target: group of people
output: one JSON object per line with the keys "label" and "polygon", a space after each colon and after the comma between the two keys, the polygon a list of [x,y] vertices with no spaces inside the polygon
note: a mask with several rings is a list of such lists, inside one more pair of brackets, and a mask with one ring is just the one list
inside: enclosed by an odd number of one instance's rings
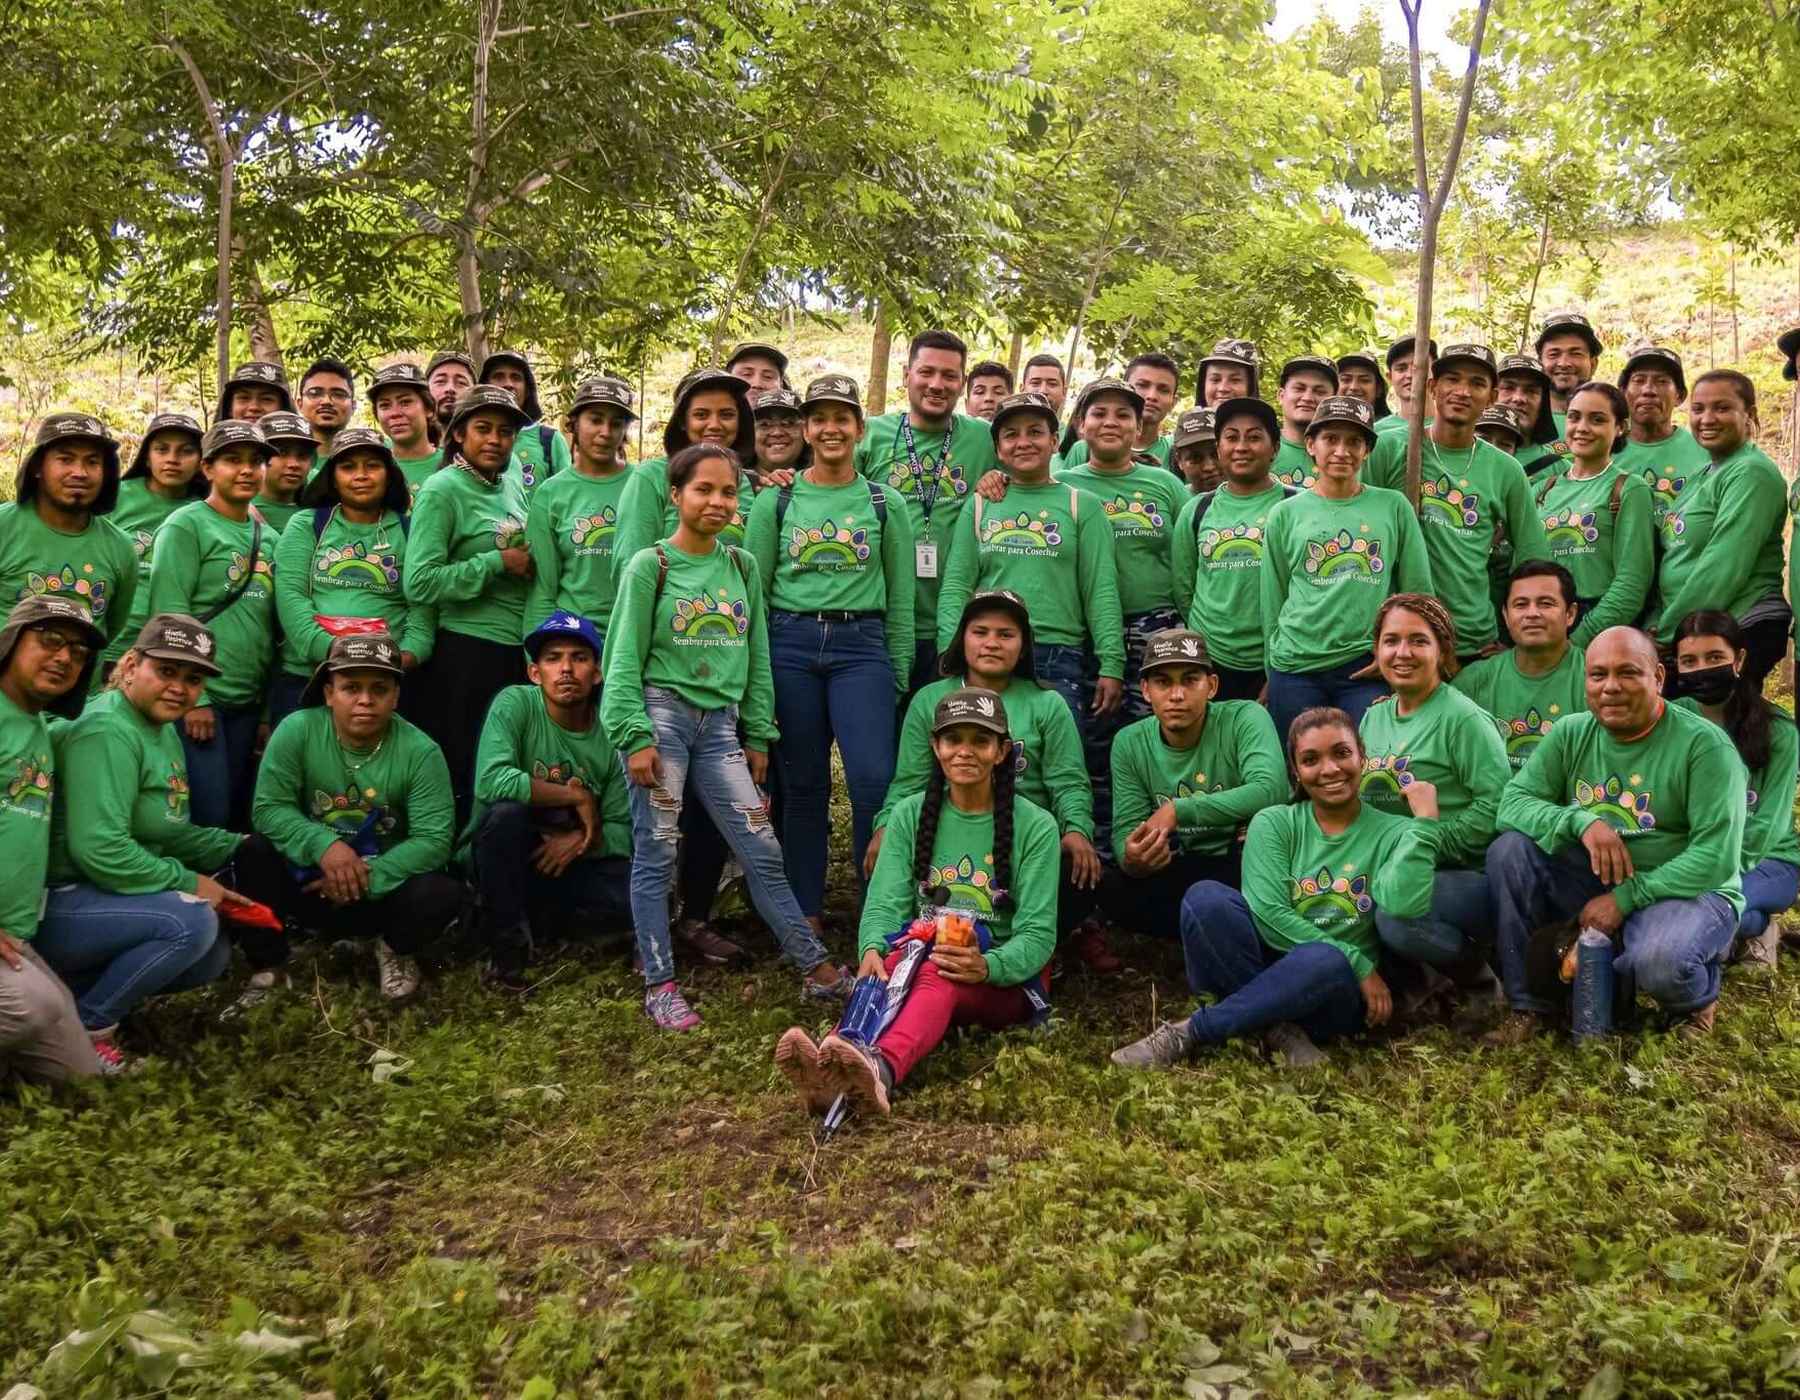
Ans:
{"label": "group of people", "polygon": [[[1213,1000],[1114,1055],[1121,1064],[1158,1067],[1235,1036],[1260,1035],[1292,1065],[1318,1061],[1318,1042],[1449,1002],[1507,1010],[1488,1038],[1512,1045],[1552,1023],[1558,990],[1541,976],[1540,931],[1566,918],[1615,940],[1617,970],[1695,1035],[1714,1024],[1721,964],[1735,954],[1770,964],[1800,877],[1793,720],[1761,697],[1793,623],[1783,586],[1786,482],[1755,444],[1755,387],[1735,370],[1687,377],[1674,350],[1634,347],[1614,383],[1594,377],[1603,346],[1582,314],[1548,318],[1532,355],[1437,343],[1287,360],[1267,402],[1256,345],[1224,339],[1198,364],[1188,411],[1177,361],[1149,352],[1073,395],[1056,359],[970,365],[959,337],[931,329],[908,346],[904,410],[868,417],[855,381],[829,372],[796,389],[779,347],[751,342],[679,381],[658,456],[627,462],[635,394],[616,377],[581,381],[559,425],[546,424],[530,360],[516,351],[384,366],[365,388],[376,429],[356,427],[353,368],[323,359],[291,386],[274,363],[241,365],[207,425],[173,412],[149,421],[126,467],[108,425],[79,412],[44,418],[0,521],[0,596],[17,600],[0,636],[1,835],[20,864],[0,907],[0,1054],[50,1077],[130,1067],[118,1025],[143,1000],[243,971],[228,1016],[281,993],[296,937],[366,940],[387,998],[417,993],[421,958],[472,937],[494,987],[527,992],[536,945],[578,931],[631,928],[650,1021],[667,1032],[698,1025],[676,971],[748,955],[708,922],[729,859],[810,1002],[853,1010],[822,1042],[796,1026],[775,1055],[809,1105],[848,1096],[875,1110],[952,1025],[1041,1019],[1058,945],[1100,974],[1121,968],[1106,928],[1181,938],[1190,985]],[[858,966],[838,964],[825,945],[834,743],[849,797]],[[879,1030],[859,1029],[857,994],[899,970]],[[1404,494],[1412,408],[1423,416],[1419,506]],[[1780,342],[1792,378],[1800,329]]]}

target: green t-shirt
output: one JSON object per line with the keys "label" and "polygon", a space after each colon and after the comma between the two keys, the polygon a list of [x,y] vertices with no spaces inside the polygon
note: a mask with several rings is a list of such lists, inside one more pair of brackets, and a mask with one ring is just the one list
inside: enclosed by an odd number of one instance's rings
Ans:
{"label": "green t-shirt", "polygon": [[408,459],[395,458],[397,463],[407,483],[410,503],[416,505],[418,495],[426,480],[443,465],[443,453],[441,449],[434,449],[423,457]]}
{"label": "green t-shirt", "polygon": [[1378,419],[1373,425],[1378,437],[1397,431],[1404,431],[1408,425],[1408,420],[1403,413],[1392,412]]}
{"label": "green t-shirt", "polygon": [[380,853],[368,859],[371,899],[389,895],[411,877],[441,870],[449,859],[454,822],[454,807],[447,764],[440,747],[421,730],[395,714],[385,737],[367,750],[350,749],[340,742],[329,709],[320,705],[297,710],[284,719],[270,736],[257,774],[251,824],[289,860],[304,867],[316,866],[328,848],[339,839],[351,843],[367,823]]}
{"label": "green t-shirt", "polygon": [[529,583],[522,628],[526,636],[558,609],[590,619],[604,633],[611,620],[615,594],[614,545],[617,538],[618,510],[632,471],[627,467],[600,478],[572,469],[558,473],[538,490],[530,502],[526,532],[536,572]]}
{"label": "green t-shirt", "polygon": [[[628,469],[628,480],[620,496],[617,526],[613,542],[612,562],[616,580],[637,552],[673,535],[679,525],[678,512],[670,495],[666,457],[649,458]],[[741,476],[737,511],[717,537],[718,544],[742,547],[755,489],[747,471]]]}
{"label": "green t-shirt", "polygon": [[1692,475],[1662,522],[1662,552],[1657,581],[1659,609],[1653,631],[1660,642],[1669,643],[1680,620],[1697,609],[1723,609],[1742,622],[1753,606],[1782,591],[1787,485],[1775,463],[1753,444],[1747,442],[1726,461]]}
{"label": "green t-shirt", "polygon": [[324,660],[334,635],[319,618],[381,618],[399,646],[422,662],[429,658],[435,638],[436,612],[430,605],[409,605],[403,587],[411,539],[399,516],[387,510],[376,524],[353,523],[336,507],[328,514],[323,535],[314,535],[315,511],[300,512],[282,534],[275,553],[275,596],[283,633],[281,662],[288,675],[309,675]]}
{"label": "green t-shirt", "polygon": [[1514,772],[1524,767],[1534,749],[1553,724],[1573,714],[1586,713],[1584,651],[1571,644],[1555,668],[1542,676],[1528,677],[1518,670],[1515,650],[1510,648],[1461,670],[1450,684],[1493,717]]}
{"label": "green t-shirt", "polygon": [[633,853],[627,778],[597,713],[588,730],[567,730],[550,716],[540,689],[532,684],[505,688],[494,698],[481,731],[476,761],[475,806],[461,840],[467,845],[490,806],[503,802],[530,804],[532,779],[585,789],[595,795],[600,815],[600,842],[584,858],[628,857]]}
{"label": "green t-shirt", "polygon": [[1099,498],[1054,480],[1040,485],[1010,484],[1005,498],[996,504],[977,495],[965,513],[938,596],[937,640],[940,653],[952,642],[964,607],[974,592],[1008,588],[1030,602],[1035,643],[1041,645],[1092,646],[1098,656],[1101,677],[1124,678],[1123,614],[1119,602],[1113,531]]}
{"label": "green t-shirt", "polygon": [[[1153,458],[1163,469],[1168,469],[1172,446],[1172,434],[1166,433],[1160,436],[1148,447],[1133,449],[1135,459]],[[1083,440],[1076,440],[1066,453],[1059,454],[1058,458],[1053,464],[1053,471],[1059,472],[1087,464],[1089,457],[1087,443]]]}
{"label": "green t-shirt", "polygon": [[1126,618],[1157,610],[1175,608],[1171,547],[1176,521],[1190,498],[1185,484],[1163,467],[1137,463],[1120,472],[1101,472],[1090,463],[1064,467],[1055,479],[1098,498],[1112,528],[1120,608]]}
{"label": "green t-shirt", "polygon": [[122,636],[138,587],[138,558],[130,537],[106,516],[91,517],[85,529],[71,534],[45,525],[32,501],[22,505],[10,502],[0,506],[0,605],[8,612],[16,601],[35,595],[74,597],[86,603],[96,623],[110,640]]}
{"label": "green t-shirt", "polygon": [[1433,592],[1433,576],[1419,522],[1405,497],[1397,492],[1365,486],[1356,496],[1336,502],[1309,490],[1281,503],[1269,514],[1261,573],[1261,615],[1268,630],[1267,666],[1287,672],[1315,672],[1340,666],[1372,651],[1374,620],[1382,602],[1393,592]]}
{"label": "green t-shirt", "polygon": [[[1565,473],[1545,476],[1533,490],[1553,561],[1563,565],[1574,577],[1578,598],[1592,601],[1570,639],[1583,648],[1602,631],[1617,625],[1634,625],[1643,610],[1655,572],[1650,490],[1641,477],[1614,462],[1593,478],[1578,479]],[[1612,510],[1616,490],[1618,510]]]}
{"label": "green t-shirt", "polygon": [[214,873],[233,857],[242,837],[223,829],[195,826],[189,820],[189,790],[183,750],[176,723],[153,725],[115,689],[96,696],[76,722],[56,725],[52,732],[55,770],[76,777],[63,783],[51,820],[50,884],[85,882],[114,894],[195,893],[197,873]]}
{"label": "green t-shirt", "polygon": [[414,505],[403,590],[410,604],[436,607],[439,628],[503,644],[520,642],[528,581],[506,572],[500,551],[525,545],[526,502],[518,475],[503,471],[492,484],[475,471],[460,464],[431,476]]}
{"label": "green t-shirt", "polygon": [[[1800,865],[1800,840],[1795,839],[1794,804],[1800,760],[1800,745],[1791,711],[1772,705],[1770,719],[1770,758],[1762,768],[1747,773],[1747,805],[1742,867],[1746,873],[1767,858]],[[1700,715],[1698,702],[1684,695],[1671,703]]]}
{"label": "green t-shirt", "polygon": [[1113,739],[1110,760],[1113,794],[1113,849],[1121,865],[1131,832],[1166,802],[1173,802],[1177,819],[1175,853],[1222,855],[1228,852],[1238,833],[1258,810],[1285,802],[1289,795],[1286,765],[1272,719],[1262,705],[1249,701],[1214,702],[1208,706],[1198,742],[1187,748],[1171,747],[1154,715],[1125,726]]}
{"label": "green t-shirt", "polygon": [[[135,477],[121,482],[118,503],[106,519],[125,534],[137,557],[136,583],[128,614],[121,614],[122,623],[102,652],[102,662],[116,661],[129,647],[149,617],[149,583],[152,566],[155,537],[170,515],[194,499],[186,494],[173,498],[161,495],[151,490],[146,477]],[[101,668],[95,667],[94,687],[101,685]]]}
{"label": "green t-shirt", "polygon": [[278,535],[284,533],[291,520],[302,508],[297,500],[286,502],[276,502],[259,495],[251,501],[253,509],[263,517],[266,525]]}
{"label": "green t-shirt", "polygon": [[[966,814],[943,798],[931,851],[932,880],[949,892],[942,908],[958,910],[987,922],[994,944],[985,957],[992,984],[1013,987],[1038,976],[1055,949],[1057,893],[1060,881],[1060,844],[1054,819],[1026,799],[1014,796],[1010,907],[996,912],[995,822],[992,813]],[[910,796],[894,804],[859,922],[858,955],[876,948],[886,952],[885,939],[925,911],[920,891],[913,879],[914,848],[923,796]]]}
{"label": "green t-shirt", "polygon": [[[1503,526],[1516,563],[1548,558],[1548,545],[1523,472],[1514,458],[1480,438],[1462,450],[1443,448],[1427,436],[1423,449],[1420,519],[1430,560],[1433,590],[1450,611],[1456,628],[1459,655],[1473,653],[1495,639],[1498,631],[1490,583],[1489,560],[1495,546],[1496,528]],[[1390,435],[1379,440],[1363,473],[1370,485],[1403,490],[1408,436]]]}
{"label": "green t-shirt", "polygon": [[1440,684],[1419,708],[1402,717],[1397,699],[1385,696],[1369,707],[1359,725],[1366,756],[1360,792],[1365,802],[1396,815],[1410,815],[1403,789],[1421,780],[1436,785],[1439,802],[1438,856],[1444,865],[1480,867],[1494,832],[1494,815],[1511,771],[1493,716],[1452,687]]}
{"label": "green t-shirt", "polygon": [[1316,467],[1303,443],[1291,442],[1281,437],[1270,473],[1279,484],[1297,489],[1310,489],[1317,478]]}
{"label": "green t-shirt", "polygon": [[0,851],[8,877],[0,887],[0,931],[23,941],[33,938],[39,923],[48,869],[55,789],[55,758],[50,734],[43,716],[22,711],[12,700],[0,692],[0,789]]}
{"label": "green t-shirt", "polygon": [[1746,769],[1724,731],[1691,710],[1669,705],[1647,734],[1629,743],[1616,738],[1590,713],[1575,715],[1553,725],[1502,795],[1498,816],[1500,830],[1520,830],[1551,855],[1573,846],[1592,822],[1602,819],[1620,833],[1631,856],[1635,874],[1612,890],[1621,910],[1627,914],[1662,899],[1690,899],[1709,892],[1720,894],[1741,914],[1744,901],[1740,883],[1747,804]]}
{"label": "green t-shirt", "polygon": [[[1000,691],[1013,746],[1016,793],[1055,816],[1060,834],[1075,832],[1093,839],[1094,827],[1091,786],[1078,729],[1068,705],[1059,692],[1029,680],[1014,678]],[[883,806],[871,824],[878,830],[885,827],[892,809],[901,799],[923,793],[936,762],[931,746],[931,725],[937,704],[951,691],[965,684],[963,676],[950,676],[922,687],[909,702],[898,742],[896,766]]]}
{"label": "green t-shirt", "polygon": [[1664,518],[1691,479],[1706,470],[1711,464],[1710,454],[1696,441],[1687,429],[1675,428],[1670,435],[1654,443],[1644,444],[1630,439],[1614,454],[1613,463],[1624,470],[1641,476],[1651,492],[1653,527],[1660,537]]}
{"label": "green t-shirt", "polygon": [[915,472],[902,425],[908,414],[899,411],[870,419],[854,456],[859,473],[895,492],[906,507],[915,545],[936,548],[936,573],[917,572],[915,595],[915,636],[931,637],[937,626],[940,587],[963,532],[958,529],[970,494],[983,475],[997,468],[990,425],[984,420],[955,413],[947,430],[912,429],[912,443],[919,462]]}
{"label": "green t-shirt", "polygon": [[1269,517],[1292,492],[1277,483],[1251,495],[1239,495],[1227,485],[1188,499],[1179,516],[1172,545],[1175,598],[1187,625],[1205,636],[1213,662],[1234,670],[1253,671],[1265,668],[1267,633],[1262,612],[1264,566]]}
{"label": "green t-shirt", "polygon": [[1535,488],[1547,473],[1559,469],[1568,459],[1567,445],[1559,440],[1551,443],[1522,445],[1516,457],[1530,484]]}
{"label": "green t-shirt", "polygon": [[660,561],[656,547],[642,550],[624,566],[605,661],[601,721],[615,748],[626,755],[655,744],[655,733],[645,706],[644,689],[652,685],[672,692],[696,708],[713,712],[736,704],[747,741],[763,751],[777,737],[763,595],[755,563],[741,550],[721,544],[705,555],[688,554],[666,540],[659,546],[667,565],[666,581],[657,589]]}
{"label": "green t-shirt", "polygon": [[214,635],[221,675],[208,678],[198,704],[240,709],[260,708],[273,659],[276,610],[273,569],[278,536],[270,526],[230,519],[205,501],[195,501],[173,513],[158,534],[150,584],[149,613],[182,612],[203,620],[237,591],[241,580],[248,579],[233,601],[205,623]]}
{"label": "green t-shirt", "polygon": [[553,428],[540,422],[524,426],[517,432],[510,469],[519,475],[528,506],[536,491],[557,475],[572,468],[572,459],[567,439]]}
{"label": "green t-shirt", "polygon": [[[762,491],[750,510],[745,543],[757,566],[769,609],[796,613],[845,611],[881,614],[897,691],[905,694],[914,658],[915,587],[914,552],[908,513],[893,492],[858,475],[842,484],[817,485],[804,469],[785,493],[787,504],[782,510],[783,490]],[[876,492],[883,508],[875,509]]]}
{"label": "green t-shirt", "polygon": [[1310,801],[1265,807],[1251,819],[1243,856],[1242,891],[1264,943],[1283,953],[1303,944],[1323,941],[1343,951],[1359,981],[1375,971],[1381,949],[1373,918],[1377,909],[1402,918],[1422,917],[1431,907],[1437,824],[1396,816],[1363,803],[1355,820],[1335,837],[1321,831]]}

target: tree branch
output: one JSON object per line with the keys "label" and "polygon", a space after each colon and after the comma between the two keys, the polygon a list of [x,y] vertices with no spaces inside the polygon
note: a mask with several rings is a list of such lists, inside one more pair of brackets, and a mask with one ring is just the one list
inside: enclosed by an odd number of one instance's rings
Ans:
{"label": "tree branch", "polygon": [[[557,33],[587,29],[598,25],[613,25],[637,17],[680,12],[681,7],[671,6],[659,6],[642,8],[591,21],[585,21],[566,26],[556,26]],[[497,41],[526,36],[540,32],[550,26],[526,25],[496,31],[493,37]]]}

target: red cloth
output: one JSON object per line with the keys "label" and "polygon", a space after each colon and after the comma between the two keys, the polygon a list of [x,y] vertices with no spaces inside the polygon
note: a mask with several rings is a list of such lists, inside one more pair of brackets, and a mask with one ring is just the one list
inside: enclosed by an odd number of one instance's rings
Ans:
{"label": "red cloth", "polygon": [[[988,983],[959,983],[943,977],[927,957],[918,970],[910,992],[892,1025],[881,1035],[876,1046],[887,1061],[897,1085],[941,1042],[951,1025],[977,1024],[988,1030],[999,1030],[1027,1021],[1032,1007],[1018,986],[999,987]],[[891,974],[904,949],[889,954],[884,964]]]}

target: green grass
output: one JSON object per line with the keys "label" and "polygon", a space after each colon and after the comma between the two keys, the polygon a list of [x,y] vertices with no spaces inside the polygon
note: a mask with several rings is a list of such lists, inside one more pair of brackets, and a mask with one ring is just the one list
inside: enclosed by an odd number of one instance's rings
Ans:
{"label": "green grass", "polygon": [[[1800,983],[1731,976],[1716,1038],[1697,1048],[1656,1033],[1577,1053],[1565,1043],[1481,1054],[1440,1028],[1334,1049],[1331,1072],[1297,1081],[1236,1047],[1169,1076],[1131,1076],[1106,1064],[1106,1052],[1185,998],[1172,945],[1132,941],[1132,971],[1111,984],[1073,977],[1056,990],[1062,1026],[1048,1036],[966,1037],[934,1053],[888,1122],[855,1122],[823,1145],[769,1066],[773,1037],[799,1014],[793,975],[773,964],[695,978],[707,1027],[688,1038],[652,1035],[622,952],[582,948],[551,961],[540,995],[521,1008],[485,992],[467,969],[442,975],[414,1008],[385,1009],[363,976],[303,968],[292,999],[226,1031],[211,1024],[219,992],[166,1000],[143,1015],[136,1036],[160,1061],[134,1080],[0,1104],[7,1209],[0,1219],[0,1384],[34,1379],[52,1395],[155,1394],[122,1346],[98,1345],[74,1379],[42,1367],[52,1344],[145,1299],[193,1338],[195,1363],[166,1378],[175,1394],[416,1395],[1560,1394],[1777,1394],[1800,1388],[1800,1107]],[[258,1329],[314,1339],[262,1360],[219,1339]],[[404,1074],[377,1084],[367,1061],[380,1045],[412,1061]]]}

